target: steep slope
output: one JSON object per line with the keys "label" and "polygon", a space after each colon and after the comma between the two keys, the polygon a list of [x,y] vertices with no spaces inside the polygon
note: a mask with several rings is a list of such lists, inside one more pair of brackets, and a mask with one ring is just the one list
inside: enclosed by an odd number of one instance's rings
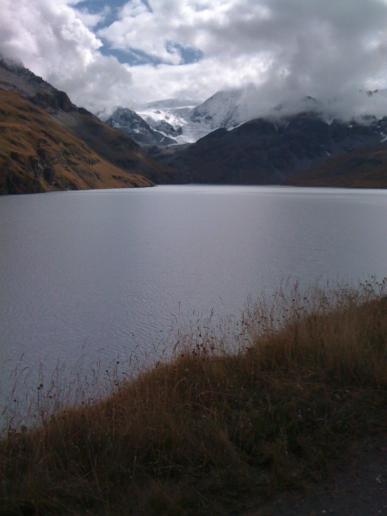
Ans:
{"label": "steep slope", "polygon": [[194,144],[182,148],[176,147],[156,152],[154,156],[175,170],[175,182],[191,182],[245,184],[285,184],[289,177],[301,171],[316,167],[331,157],[348,154],[358,149],[380,145],[387,130],[387,120],[375,121],[369,125],[364,125],[353,122],[348,124],[338,121],[329,123],[313,112],[301,114],[277,120],[256,119],[241,125],[233,130],[220,129],[211,133]]}
{"label": "steep slope", "polygon": [[248,120],[249,119],[242,116],[241,107],[242,90],[231,90],[229,91],[220,91],[216,93],[200,105],[196,106],[192,113],[190,118],[193,123],[200,124],[207,127],[209,131],[212,131],[221,128],[232,128],[239,124]]}
{"label": "steep slope", "polygon": [[[175,139],[178,144],[193,143],[214,131],[222,128],[231,130],[242,124],[259,117],[260,109],[258,89],[251,84],[239,89],[220,90],[200,104],[196,104],[191,101],[181,101],[174,99],[150,103],[144,107],[139,109],[138,113],[144,118],[153,129],[158,130]],[[285,102],[270,106],[266,106],[266,115],[276,119],[280,119],[295,113],[310,112],[319,113],[324,112],[324,105],[310,96]]]}
{"label": "steep slope", "polygon": [[84,143],[65,129],[43,109],[39,108],[15,92],[0,90],[0,194],[17,193],[42,192],[57,190],[151,186],[151,182],[144,177],[119,168],[103,159]]}
{"label": "steep slope", "polygon": [[309,169],[289,178],[288,183],[291,185],[345,187],[370,188],[387,188],[387,147],[379,147],[363,149],[352,153],[348,155],[342,155],[325,161],[319,166]]}
{"label": "steep slope", "polygon": [[149,158],[139,146],[130,138],[121,132],[108,126],[88,111],[73,104],[65,93],[58,90],[20,65],[5,60],[0,57],[0,90],[15,91],[36,105],[43,109],[61,125],[76,137],[81,139],[101,157],[119,167],[131,172],[143,175],[154,181],[160,177],[164,177],[165,171]]}
{"label": "steep slope", "polygon": [[[143,118],[133,111],[127,108],[117,108],[113,113],[106,121],[109,126],[121,130],[134,140],[138,144],[143,146],[152,145],[164,146],[176,143],[176,141],[158,130],[152,129],[148,123]],[[160,128],[168,129],[164,122],[164,126],[161,124]]]}
{"label": "steep slope", "polygon": [[150,103],[140,108],[137,112],[154,130],[160,131],[172,138],[179,144],[193,143],[215,130],[221,128],[232,128],[252,118],[244,109],[242,98],[245,90],[230,90],[217,92],[198,106],[194,101],[187,100],[171,99]]}
{"label": "steep slope", "polygon": [[195,136],[190,134],[190,118],[192,111],[195,106],[195,102],[189,100],[169,99],[160,101],[152,102],[139,107],[136,112],[148,123],[151,128],[162,133],[175,140],[179,144],[196,141]]}

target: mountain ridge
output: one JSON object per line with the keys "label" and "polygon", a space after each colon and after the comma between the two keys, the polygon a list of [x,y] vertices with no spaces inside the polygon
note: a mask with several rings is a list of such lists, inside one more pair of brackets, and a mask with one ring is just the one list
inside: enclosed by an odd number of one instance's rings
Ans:
{"label": "mountain ridge", "polygon": [[[67,143],[71,137],[79,140],[78,150],[85,144],[90,155],[97,156],[85,162],[99,160],[105,167],[110,167],[110,177],[114,175],[116,179],[107,183],[107,187],[150,186],[167,172],[150,158],[134,141],[119,131],[110,127],[88,111],[73,104],[65,92],[58,90],[23,66],[0,57],[0,91],[3,108],[1,117],[2,131],[2,147],[4,151],[0,165],[3,170],[7,162],[7,174],[18,173],[17,159],[11,159],[11,154],[6,155],[5,149],[14,156],[15,151],[6,143],[4,134],[13,126],[13,141],[19,138],[23,145],[34,142],[34,148],[30,147],[32,161],[36,158],[38,141],[33,137],[34,131],[42,130],[34,122],[33,106],[39,109],[40,124],[51,126],[55,122],[55,133],[59,144],[60,134]],[[102,175],[95,184],[89,179],[88,183],[72,180],[72,187],[103,187],[103,178],[107,175]],[[18,95],[20,100],[13,99],[13,110],[4,110],[4,103],[10,93]],[[11,117],[19,110],[18,116],[23,118],[28,131],[25,131],[20,123],[16,123]],[[26,190],[28,193],[35,172],[29,167],[30,181],[26,181]],[[7,193],[6,186],[9,182],[3,180],[3,193]],[[49,187],[44,181],[40,185],[41,191]],[[18,192],[23,191],[21,182],[17,182]],[[54,155],[54,145],[50,151],[50,155]],[[57,187],[61,188],[62,183],[57,181]],[[30,142],[25,141],[28,135],[31,137]]]}
{"label": "mountain ridge", "polygon": [[138,144],[142,146],[147,146],[151,145],[162,146],[168,145],[177,143],[175,142],[177,141],[169,137],[161,131],[154,129],[139,115],[134,111],[128,108],[123,108],[121,107],[116,109],[106,121],[108,125],[125,133],[130,137]]}
{"label": "mountain ridge", "polygon": [[[88,111],[73,104],[67,95],[20,65],[8,62],[0,57],[0,141],[1,193],[18,193],[26,191],[45,191],[55,189],[142,186],[170,183],[273,184],[338,185],[386,185],[387,167],[387,117],[364,115],[347,121],[323,111],[323,103],[310,95],[299,101],[296,114],[285,102],[277,104],[271,115],[243,121],[250,114],[239,107],[245,101],[240,90],[217,93],[196,107],[185,105],[187,101],[169,99],[152,103],[139,115],[128,108],[120,108],[105,123]],[[384,92],[374,91],[360,97],[384,101]],[[147,152],[129,136],[134,133]],[[181,144],[188,136],[196,142]],[[49,126],[51,135],[44,128]]]}
{"label": "mountain ridge", "polygon": [[368,125],[354,122],[348,124],[338,120],[327,121],[315,113],[305,112],[278,120],[270,120],[261,118],[249,121],[231,130],[221,128],[209,134],[188,146],[154,150],[154,157],[175,171],[174,180],[179,183],[264,184],[288,184],[293,176],[297,177],[300,185],[303,179],[307,182],[307,173],[340,156],[350,156],[352,153],[373,148],[384,150],[387,146],[385,135],[387,131],[387,118],[372,123]]}
{"label": "mountain ridge", "polygon": [[81,140],[77,138],[61,126],[42,109],[14,91],[0,91],[0,194],[37,193],[58,190],[102,188],[137,187],[151,186],[152,182],[139,174],[130,174],[103,159]]}
{"label": "mountain ridge", "polygon": [[[243,88],[217,91],[203,102],[195,105],[188,105],[182,99],[168,99],[152,102],[139,107],[136,112],[153,130],[160,132],[175,141],[171,142],[165,142],[161,145],[193,143],[220,128],[231,130],[243,124],[256,119],[263,119],[280,123],[290,117],[308,112],[318,115],[329,123],[335,120],[348,124],[354,122],[366,125],[381,119],[387,115],[387,92],[383,90],[366,91],[362,90],[353,92],[347,97],[338,97],[320,99],[314,96],[310,95],[279,100],[263,108],[263,101],[259,102],[259,90],[251,84]],[[358,106],[351,113],[350,104]],[[127,133],[133,135],[128,127]]]}

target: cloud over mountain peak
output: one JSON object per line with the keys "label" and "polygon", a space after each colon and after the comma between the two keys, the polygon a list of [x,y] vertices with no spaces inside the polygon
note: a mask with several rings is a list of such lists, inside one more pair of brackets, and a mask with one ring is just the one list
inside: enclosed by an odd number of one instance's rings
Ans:
{"label": "cloud over mountain peak", "polygon": [[65,89],[76,102],[96,111],[117,105],[132,106],[136,103],[171,97],[188,97],[200,102],[218,90],[243,87],[250,82],[258,89],[259,108],[309,95],[322,99],[335,97],[351,99],[356,90],[387,86],[387,74],[385,67],[387,4],[382,0],[343,0],[336,2],[321,0],[182,0],[100,0],[96,1],[56,0],[17,1],[0,0],[2,15],[0,21],[0,50],[4,55],[21,60],[25,65],[60,88]]}

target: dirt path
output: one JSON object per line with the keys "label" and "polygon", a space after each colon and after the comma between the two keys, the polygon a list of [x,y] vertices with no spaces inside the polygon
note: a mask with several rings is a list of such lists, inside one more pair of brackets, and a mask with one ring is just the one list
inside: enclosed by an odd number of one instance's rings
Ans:
{"label": "dirt path", "polygon": [[270,505],[259,509],[246,512],[243,516],[377,516],[387,516],[387,435],[385,438],[366,443],[359,454],[350,461],[338,467],[335,478],[305,494],[287,494]]}

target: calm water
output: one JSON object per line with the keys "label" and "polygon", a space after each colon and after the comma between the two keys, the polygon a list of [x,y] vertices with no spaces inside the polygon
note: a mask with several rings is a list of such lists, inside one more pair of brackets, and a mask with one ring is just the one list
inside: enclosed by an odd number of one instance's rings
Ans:
{"label": "calm water", "polygon": [[152,353],[152,349],[167,342],[170,329],[201,314],[206,315],[213,309],[220,315],[239,312],[249,295],[255,296],[262,291],[269,292],[280,284],[281,280],[298,278],[307,283],[326,280],[358,280],[373,274],[380,278],[387,275],[387,191],[370,190],[314,189],[270,187],[183,186],[165,186],[152,189],[54,193],[0,198],[0,400],[6,399],[11,383],[9,372],[21,361],[28,368],[35,371],[38,364],[50,370],[58,363],[72,367],[76,363],[107,363],[134,350]]}

